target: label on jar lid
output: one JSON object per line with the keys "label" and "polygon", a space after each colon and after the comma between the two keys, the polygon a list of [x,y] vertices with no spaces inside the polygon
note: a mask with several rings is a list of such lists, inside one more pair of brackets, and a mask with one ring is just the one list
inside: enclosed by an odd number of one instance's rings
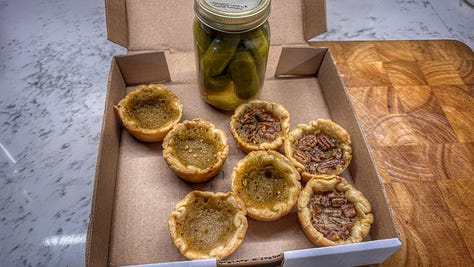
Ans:
{"label": "label on jar lid", "polygon": [[226,12],[233,13],[237,13],[249,11],[255,8],[259,5],[261,1],[259,0],[229,0],[205,0],[209,5],[219,10]]}

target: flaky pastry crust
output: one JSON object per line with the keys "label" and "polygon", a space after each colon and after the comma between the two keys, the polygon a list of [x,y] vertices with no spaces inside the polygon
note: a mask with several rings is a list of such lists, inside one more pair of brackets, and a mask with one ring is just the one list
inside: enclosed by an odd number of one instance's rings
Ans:
{"label": "flaky pastry crust", "polygon": [[185,180],[191,182],[203,182],[215,176],[221,169],[229,153],[229,147],[225,132],[215,127],[211,122],[198,118],[196,118],[191,121],[187,120],[177,124],[173,128],[165,137],[162,144],[163,152],[163,156],[168,165],[176,175]]}
{"label": "flaky pastry crust", "polygon": [[176,204],[174,211],[170,214],[168,222],[171,239],[182,254],[189,259],[198,259],[213,258],[222,259],[233,253],[242,242],[245,236],[248,226],[245,207],[243,202],[236,196],[229,192],[225,193],[221,192],[216,193],[200,191],[192,191]]}
{"label": "flaky pastry crust", "polygon": [[[259,100],[254,100],[241,105],[235,110],[230,122],[231,133],[238,145],[244,152],[249,153],[250,151],[271,149],[272,150],[278,150],[286,138],[289,131],[290,123],[289,124],[290,115],[284,106],[279,103]],[[270,116],[262,116],[256,121],[247,123],[243,123],[244,119],[243,116],[248,116],[252,121],[252,116],[249,116],[250,109],[254,111],[259,108],[259,112],[263,110]],[[252,127],[252,130],[251,130],[247,127]]]}
{"label": "flaky pastry crust", "polygon": [[[303,230],[308,238],[317,246],[329,246],[359,242],[368,235],[371,225],[374,220],[374,218],[371,212],[371,206],[368,200],[364,197],[362,193],[347,182],[344,178],[338,176],[334,176],[330,179],[323,179],[313,178],[306,184],[299,197],[298,202],[298,217]],[[312,218],[314,215],[312,210],[309,205],[310,202],[313,196],[317,192],[326,192],[329,191],[342,192],[349,203],[351,203],[356,212],[350,234],[347,239],[343,239],[331,240],[325,237],[323,233],[317,230],[313,224]]]}
{"label": "flaky pastry crust", "polygon": [[[348,166],[352,157],[352,152],[350,136],[345,129],[328,119],[317,119],[319,120],[310,121],[306,124],[299,124],[296,128],[289,132],[288,137],[285,141],[284,148],[285,154],[300,173],[303,181],[308,181],[313,178],[321,178],[330,179],[332,176],[341,174]],[[320,159],[317,153],[328,153],[328,151],[321,150],[319,151],[315,150],[322,146],[323,140],[319,140],[323,134],[330,143],[337,141],[334,145],[326,145],[338,155],[332,156],[328,159],[322,158],[321,162],[316,162]],[[307,147],[301,147],[302,142]]]}
{"label": "flaky pastry crust", "polygon": [[256,220],[267,221],[277,220],[290,212],[297,202],[299,192],[301,191],[300,175],[285,156],[276,151],[270,150],[251,151],[247,156],[240,160],[235,167],[232,174],[232,192],[241,198],[245,203],[248,215]]}
{"label": "flaky pastry crust", "polygon": [[177,96],[165,86],[160,84],[150,84],[148,85],[141,85],[137,86],[136,90],[131,92],[116,105],[114,106],[124,126],[129,132],[133,136],[137,139],[146,142],[153,142],[162,141],[165,136],[172,128],[176,124],[182,119],[182,110],[183,106]]}

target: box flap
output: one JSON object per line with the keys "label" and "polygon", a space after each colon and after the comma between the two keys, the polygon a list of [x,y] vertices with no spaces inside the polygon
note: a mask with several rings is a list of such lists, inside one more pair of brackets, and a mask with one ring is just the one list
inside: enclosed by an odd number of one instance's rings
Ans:
{"label": "box flap", "polygon": [[[128,84],[138,84],[142,83],[163,82],[169,82],[171,79],[166,58],[164,52],[158,53],[141,53],[133,54],[125,56],[116,56],[116,60],[119,67],[125,78],[125,82]],[[136,69],[140,66],[141,71],[137,72]]]}
{"label": "box flap", "polygon": [[317,74],[320,66],[325,55],[327,50],[326,48],[304,47],[289,47],[283,46],[281,54],[275,72],[275,77],[294,76],[313,76]]}
{"label": "box flap", "polygon": [[[162,50],[167,49],[179,51],[192,51],[193,47],[192,30],[192,22],[194,17],[192,0],[163,0],[159,1],[151,0],[106,0],[106,18],[108,39],[131,50]],[[308,40],[326,31],[326,9],[325,0],[299,0],[295,1],[273,0],[271,6],[270,24],[271,30],[271,45],[294,44],[303,44]]]}

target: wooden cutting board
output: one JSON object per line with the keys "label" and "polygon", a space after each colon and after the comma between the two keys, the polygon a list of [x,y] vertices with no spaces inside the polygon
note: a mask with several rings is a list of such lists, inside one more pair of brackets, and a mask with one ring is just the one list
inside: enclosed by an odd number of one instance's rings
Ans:
{"label": "wooden cutting board", "polygon": [[474,55],[472,50],[461,42],[450,40],[423,41],[377,41],[317,42],[312,45],[319,47],[328,47],[336,63],[364,132],[367,137],[396,219],[401,234],[402,248],[382,265],[387,266],[474,266]]}

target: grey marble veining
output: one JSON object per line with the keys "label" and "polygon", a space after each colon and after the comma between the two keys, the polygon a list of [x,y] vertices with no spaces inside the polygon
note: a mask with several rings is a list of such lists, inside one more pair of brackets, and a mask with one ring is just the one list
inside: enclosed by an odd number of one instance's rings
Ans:
{"label": "grey marble veining", "polygon": [[107,75],[111,57],[125,51],[106,40],[103,2],[99,1],[1,1],[0,6],[0,81],[0,178],[0,266],[80,266],[84,264],[84,244],[90,208],[97,152],[104,102]]}
{"label": "grey marble veining", "polygon": [[386,40],[409,39],[456,39],[465,43],[473,49],[474,45],[474,7],[462,0],[402,0],[386,1],[380,0],[376,1],[370,0],[353,1],[349,0],[338,0],[334,1],[327,1],[327,17],[328,31],[312,40]]}
{"label": "grey marble veining", "polygon": [[[111,57],[125,52],[125,49],[107,41],[103,1],[49,0],[32,1],[24,0],[0,1],[0,266],[84,266],[84,244],[90,208],[97,153],[104,103],[107,76]],[[461,1],[432,0],[420,1],[327,0],[328,32],[313,39],[321,40],[425,39],[440,38],[459,39],[474,49],[474,8]]]}

